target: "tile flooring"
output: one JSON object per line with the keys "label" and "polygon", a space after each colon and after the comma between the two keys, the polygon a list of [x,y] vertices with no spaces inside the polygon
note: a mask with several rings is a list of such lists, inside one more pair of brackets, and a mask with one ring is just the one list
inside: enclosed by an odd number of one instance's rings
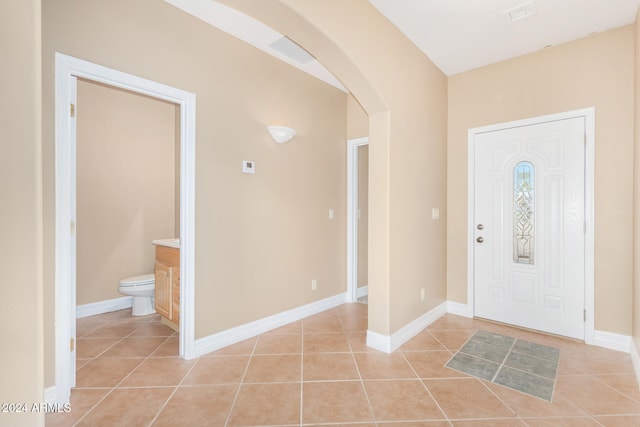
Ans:
{"label": "tile flooring", "polygon": [[[391,355],[366,348],[367,305],[355,303],[341,306],[190,361],[178,358],[178,340],[173,331],[160,323],[157,315],[134,318],[125,310],[82,319],[77,321],[77,386],[71,393],[71,413],[47,414],[46,426],[255,426],[343,425],[392,427],[489,426],[640,426],[640,394],[629,355],[484,321],[446,314]],[[558,376],[552,403],[444,367],[448,360],[479,329],[494,332],[561,349]]]}

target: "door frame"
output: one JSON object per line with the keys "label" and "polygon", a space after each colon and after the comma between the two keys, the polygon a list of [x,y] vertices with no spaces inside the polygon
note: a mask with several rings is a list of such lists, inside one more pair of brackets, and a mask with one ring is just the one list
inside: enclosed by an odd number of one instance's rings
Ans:
{"label": "door frame", "polygon": [[347,141],[347,302],[356,302],[359,296],[358,293],[358,159],[359,161],[358,148],[361,146],[368,145],[369,141],[368,137],[353,139]]}
{"label": "door frame", "polygon": [[467,255],[467,312],[472,318],[475,314],[475,285],[474,256],[475,246],[474,242],[475,224],[474,220],[475,192],[475,136],[482,133],[504,130],[509,128],[529,126],[548,122],[582,117],[585,121],[585,243],[584,251],[585,267],[584,299],[585,319],[585,344],[595,344],[595,293],[594,282],[595,238],[594,205],[595,177],[594,173],[595,159],[595,107],[581,109],[508,122],[468,129],[468,192]]}
{"label": "door frame", "polygon": [[55,310],[55,402],[68,403],[75,376],[71,371],[72,364],[70,346],[71,339],[75,340],[76,299],[75,265],[76,258],[75,243],[75,173],[76,166],[75,147],[75,119],[70,112],[70,104],[75,103],[76,85],[78,77],[174,103],[180,106],[180,221],[181,255],[180,260],[181,280],[180,356],[186,359],[194,359],[194,328],[195,180],[195,138],[196,96],[192,93],[56,52],[55,57],[55,256],[54,298]]}

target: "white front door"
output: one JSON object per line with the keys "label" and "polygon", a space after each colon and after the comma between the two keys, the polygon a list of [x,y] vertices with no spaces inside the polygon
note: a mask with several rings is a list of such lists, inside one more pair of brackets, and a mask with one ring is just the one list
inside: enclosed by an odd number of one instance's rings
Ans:
{"label": "white front door", "polygon": [[584,340],[585,273],[585,117],[576,117],[476,134],[474,141],[475,158],[474,221],[474,286],[475,316]]}

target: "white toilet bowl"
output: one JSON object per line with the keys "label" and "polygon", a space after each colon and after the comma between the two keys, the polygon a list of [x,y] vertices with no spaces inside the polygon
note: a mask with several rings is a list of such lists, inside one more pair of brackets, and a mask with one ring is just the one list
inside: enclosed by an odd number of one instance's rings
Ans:
{"label": "white toilet bowl", "polygon": [[155,304],[154,300],[155,294],[155,278],[154,274],[147,274],[143,275],[126,278],[120,281],[118,290],[121,294],[133,297],[132,302],[132,316],[141,316],[155,313]]}

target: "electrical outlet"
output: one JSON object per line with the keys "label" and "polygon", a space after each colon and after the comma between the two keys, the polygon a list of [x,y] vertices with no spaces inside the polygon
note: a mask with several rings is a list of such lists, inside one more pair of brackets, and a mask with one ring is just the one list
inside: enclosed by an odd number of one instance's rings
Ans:
{"label": "electrical outlet", "polygon": [[311,284],[311,288],[312,290],[316,290],[317,288],[317,279],[312,279]]}
{"label": "electrical outlet", "polygon": [[424,301],[425,297],[425,288],[421,288],[420,295],[421,301]]}

